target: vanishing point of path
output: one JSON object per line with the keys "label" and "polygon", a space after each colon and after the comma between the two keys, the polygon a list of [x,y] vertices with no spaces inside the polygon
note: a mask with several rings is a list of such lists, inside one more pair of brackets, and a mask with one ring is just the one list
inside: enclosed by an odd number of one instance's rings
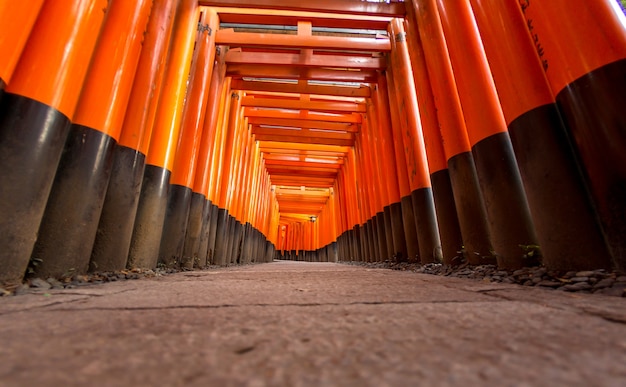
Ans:
{"label": "vanishing point of path", "polygon": [[532,288],[338,264],[277,261],[269,264],[180,273],[166,276],[0,298],[0,386],[449,386],[626,386],[626,298],[558,292]]}

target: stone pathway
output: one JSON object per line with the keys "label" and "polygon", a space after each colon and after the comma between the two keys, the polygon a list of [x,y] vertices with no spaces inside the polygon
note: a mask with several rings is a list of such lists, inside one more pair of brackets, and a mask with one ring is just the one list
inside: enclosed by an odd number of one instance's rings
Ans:
{"label": "stone pathway", "polygon": [[619,386],[626,385],[626,298],[552,291],[539,288],[346,265],[279,261],[269,264],[179,273],[166,276],[61,289],[45,289],[0,300],[0,386],[92,386],[365,386]]}

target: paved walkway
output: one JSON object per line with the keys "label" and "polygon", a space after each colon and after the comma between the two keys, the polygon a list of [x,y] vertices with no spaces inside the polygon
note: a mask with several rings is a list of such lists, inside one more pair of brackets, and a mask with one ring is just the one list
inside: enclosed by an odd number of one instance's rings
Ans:
{"label": "paved walkway", "polygon": [[277,262],[269,264],[184,273],[155,278],[111,283],[64,290],[54,290],[0,299],[0,386],[470,386],[626,386],[626,299],[597,295],[574,294],[532,288],[328,263]]}

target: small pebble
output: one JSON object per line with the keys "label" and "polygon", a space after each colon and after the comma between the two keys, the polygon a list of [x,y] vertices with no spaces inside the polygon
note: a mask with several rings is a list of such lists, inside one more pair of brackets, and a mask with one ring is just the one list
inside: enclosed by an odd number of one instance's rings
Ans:
{"label": "small pebble", "polygon": [[547,287],[551,287],[553,288],[558,287],[562,285],[562,283],[558,281],[543,280],[537,284],[538,286]]}
{"label": "small pebble", "polygon": [[571,278],[571,281],[575,283],[582,282],[587,282],[589,279],[589,277],[577,277],[579,276]]}
{"label": "small pebble", "polygon": [[590,277],[597,273],[593,272],[595,271],[579,271],[581,272],[577,272],[575,276],[578,277]]}
{"label": "small pebble", "polygon": [[626,276],[620,276],[616,278],[616,282],[626,282]]}
{"label": "small pebble", "polygon": [[46,290],[52,288],[52,285],[46,281],[40,278],[34,278],[30,280],[31,287],[38,288]]}
{"label": "small pebble", "polygon": [[591,285],[588,284],[584,282],[578,282],[578,283],[566,285],[562,288],[567,291],[577,291],[588,290],[592,288]]}
{"label": "small pebble", "polygon": [[595,289],[599,289],[604,288],[611,287],[615,281],[613,279],[609,278],[606,278],[601,280],[593,286]]}

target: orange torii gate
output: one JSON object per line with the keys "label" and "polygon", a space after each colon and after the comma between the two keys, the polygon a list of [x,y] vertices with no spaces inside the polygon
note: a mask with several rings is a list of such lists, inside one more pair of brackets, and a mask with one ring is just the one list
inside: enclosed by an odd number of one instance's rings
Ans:
{"label": "orange torii gate", "polygon": [[417,260],[422,263],[494,263],[508,270],[539,263],[560,270],[626,267],[624,126],[626,47],[626,19],[614,0],[598,0],[591,9],[580,0],[555,0],[547,4],[524,1],[438,0],[375,2],[349,0],[279,1],[140,0],[133,2],[94,0],[34,0],[26,8],[7,1],[0,6],[0,164],[0,244],[0,283],[20,282],[27,270],[38,276],[57,277],[93,271],[164,266],[187,268],[270,261],[276,257],[317,261],[356,260]]}

